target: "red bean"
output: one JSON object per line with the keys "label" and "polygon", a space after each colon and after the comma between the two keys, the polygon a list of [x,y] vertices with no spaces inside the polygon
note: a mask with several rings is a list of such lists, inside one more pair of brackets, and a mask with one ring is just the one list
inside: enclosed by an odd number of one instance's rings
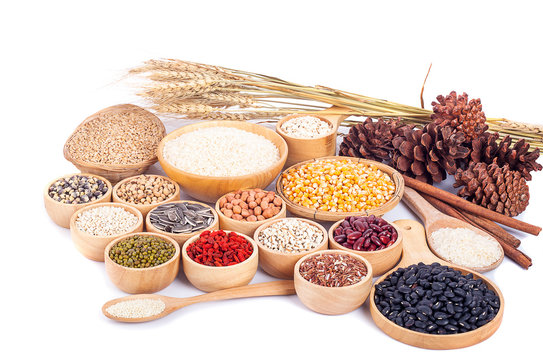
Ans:
{"label": "red bean", "polygon": [[390,240],[391,239],[386,236],[381,235],[380,237],[379,235],[379,241],[380,239],[381,243],[387,245]]}
{"label": "red bean", "polygon": [[343,229],[342,227],[338,227],[334,230],[334,234],[337,235],[342,235],[344,230]]}
{"label": "red bean", "polygon": [[340,235],[336,235],[334,238],[335,241],[339,243],[344,242],[346,239],[346,235],[342,234]]}
{"label": "red bean", "polygon": [[362,235],[362,233],[358,231],[354,231],[356,232],[352,232],[346,236],[348,237],[346,238],[350,239],[355,240],[361,237]]}
{"label": "red bean", "polygon": [[359,251],[371,251],[384,249],[392,245],[398,239],[398,234],[394,227],[383,219],[373,216],[366,217],[347,217],[334,231],[334,239],[341,245],[347,248]]}

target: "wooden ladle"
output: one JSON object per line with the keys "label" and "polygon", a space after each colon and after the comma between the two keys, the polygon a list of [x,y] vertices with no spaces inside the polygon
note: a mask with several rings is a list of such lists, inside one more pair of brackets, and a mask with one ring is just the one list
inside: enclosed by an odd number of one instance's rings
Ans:
{"label": "wooden ladle", "polygon": [[[133,295],[115,299],[107,302],[102,306],[102,311],[105,316],[111,319],[122,322],[146,322],[161,318],[179,309],[189,305],[204,302],[230,299],[241,298],[265,296],[286,295],[295,294],[294,282],[291,280],[276,281],[254,284],[216,291],[196,296],[185,298],[181,298],[171,297],[154,294],[145,294]],[[152,316],[136,318],[115,317],[106,310],[111,306],[124,301],[143,299],[160,300],[164,302],[165,306],[164,310],[160,313]]]}
{"label": "wooden ladle", "polygon": [[413,210],[424,223],[426,230],[426,236],[428,240],[428,245],[431,251],[437,256],[446,261],[451,261],[444,258],[435,248],[433,238],[431,234],[435,231],[442,228],[463,228],[471,230],[475,233],[495,241],[501,252],[500,257],[493,263],[487,266],[481,267],[467,267],[470,269],[479,272],[486,272],[494,269],[501,264],[504,258],[504,253],[503,249],[497,240],[493,237],[468,223],[450,216],[442,213],[435,208],[413,189],[405,186],[403,200]]}
{"label": "wooden ladle", "polygon": [[[369,296],[371,316],[378,327],[388,335],[397,340],[410,345],[430,349],[452,349],[466,347],[482,342],[494,334],[499,327],[503,318],[504,304],[503,296],[498,287],[488,279],[482,275],[469,269],[451,264],[435,256],[428,248],[423,226],[418,221],[408,220],[399,220],[394,222],[401,230],[403,234],[403,249],[402,258],[399,264],[376,281]],[[418,332],[401,327],[388,319],[378,310],[375,301],[375,286],[381,282],[400,267],[404,268],[420,262],[430,264],[436,262],[462,272],[462,274],[472,273],[475,279],[480,279],[499,297],[500,308],[493,320],[474,330],[463,333],[443,335],[437,335]]]}

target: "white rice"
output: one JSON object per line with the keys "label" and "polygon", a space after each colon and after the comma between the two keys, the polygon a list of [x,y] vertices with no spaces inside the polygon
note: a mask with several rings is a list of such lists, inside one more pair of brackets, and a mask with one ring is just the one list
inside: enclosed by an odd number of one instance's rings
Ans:
{"label": "white rice", "polygon": [[469,229],[455,228],[442,228],[435,231],[431,234],[434,250],[448,261],[461,266],[470,267],[483,267],[488,266],[496,262],[502,255],[502,250],[498,242],[487,236],[480,235]]}
{"label": "white rice", "polygon": [[163,150],[164,159],[178,169],[194,174],[206,176],[223,177],[248,175],[266,169],[279,160],[279,150],[271,141],[260,135],[231,127],[213,127],[199,129],[182,135],[165,143]]}
{"label": "white rice", "polygon": [[162,300],[156,299],[136,299],[130,300],[122,301],[113,305],[109,306],[106,310],[109,314],[115,317],[124,318],[142,318],[157,315],[161,313],[165,310],[165,304]]}

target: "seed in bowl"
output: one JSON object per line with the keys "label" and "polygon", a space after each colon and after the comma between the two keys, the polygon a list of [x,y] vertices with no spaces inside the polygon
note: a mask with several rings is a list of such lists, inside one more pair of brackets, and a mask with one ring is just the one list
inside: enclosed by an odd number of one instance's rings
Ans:
{"label": "seed in bowl", "polygon": [[292,168],[284,173],[281,180],[284,194],[293,203],[315,210],[335,212],[357,212],[376,208],[384,204],[392,198],[396,188],[390,176],[375,166],[344,159],[322,159],[306,163]]}
{"label": "seed in bowl", "polygon": [[48,192],[49,195],[52,199],[61,203],[70,204],[85,204],[103,197],[108,192],[108,185],[102,180],[91,176],[73,175],[73,176],[61,178],[56,181],[49,187]]}
{"label": "seed in bowl", "polygon": [[219,207],[221,212],[226,216],[235,220],[252,222],[266,220],[276,215],[280,212],[282,204],[282,199],[276,195],[274,191],[266,191],[259,189],[254,189],[250,190],[240,190],[227,194],[219,200]]}
{"label": "seed in bowl", "polygon": [[192,174],[216,177],[241,176],[255,173],[267,169],[280,159],[279,150],[273,142],[260,135],[240,129],[229,127],[209,127],[195,130],[168,141],[164,144],[163,153],[164,159],[178,169]]}
{"label": "seed in bowl", "polygon": [[332,133],[332,128],[331,124],[317,117],[313,116],[298,116],[285,121],[281,125],[281,129],[286,134],[293,137],[300,138],[309,139],[323,136]]}
{"label": "seed in bowl", "polygon": [[132,213],[120,207],[112,206],[100,206],[80,212],[75,221],[75,226],[81,231],[94,236],[109,236],[123,234],[133,229],[138,222],[138,217]]}
{"label": "seed in bowl", "polygon": [[373,215],[367,217],[355,216],[345,218],[334,231],[334,240],[339,244],[346,248],[361,251],[374,251],[383,249],[391,246],[396,242],[398,235],[396,229],[385,220]]}
{"label": "seed in bowl", "polygon": [[253,252],[253,246],[246,238],[234,232],[227,233],[221,230],[216,231],[205,231],[201,233],[198,239],[188,245],[186,249],[188,256],[197,263],[208,266],[214,266],[218,267],[236,265],[248,259]]}
{"label": "seed in bowl", "polygon": [[356,284],[366,277],[367,273],[367,269],[363,261],[346,254],[330,253],[321,253],[309,257],[300,264],[299,271],[301,276],[306,280],[317,285],[328,287],[342,287]]}
{"label": "seed in bowl", "polygon": [[131,268],[148,268],[160,265],[170,260],[176,254],[175,246],[170,242],[155,236],[145,235],[134,235],[115,243],[111,248],[109,252],[110,259],[119,265]]}
{"label": "seed in bowl", "polygon": [[159,230],[176,234],[191,233],[208,227],[214,222],[214,216],[210,207],[198,204],[186,202],[178,202],[160,205],[151,210],[149,218],[151,224]]}
{"label": "seed in bowl", "polygon": [[258,235],[258,241],[269,249],[286,253],[297,253],[314,249],[318,247],[324,240],[324,235],[321,229],[304,221],[290,218],[277,221],[262,229]]}
{"label": "seed in bowl", "polygon": [[122,200],[128,203],[139,205],[149,205],[159,203],[167,200],[175,194],[175,186],[173,182],[158,176],[150,175],[140,175],[120,185],[115,194]]}

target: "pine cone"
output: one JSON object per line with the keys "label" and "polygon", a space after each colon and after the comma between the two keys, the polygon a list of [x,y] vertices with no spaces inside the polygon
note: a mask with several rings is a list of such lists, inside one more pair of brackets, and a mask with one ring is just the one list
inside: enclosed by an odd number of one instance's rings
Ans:
{"label": "pine cone", "polygon": [[478,137],[488,129],[488,125],[486,125],[486,117],[483,111],[480,99],[473,99],[468,101],[468,96],[465,92],[459,97],[455,91],[452,92],[444,98],[442,94],[437,97],[437,102],[432,102],[433,109],[434,113],[431,117],[433,121],[442,126],[450,126],[456,130],[463,132],[468,142]]}
{"label": "pine cone", "polygon": [[392,165],[399,171],[409,176],[428,183],[440,182],[446,178],[447,174],[454,174],[457,169],[457,164],[459,160],[467,157],[469,153],[469,149],[463,146],[465,139],[463,132],[455,132],[450,126],[442,127],[434,123],[429,123],[422,130],[404,127],[400,129],[400,134],[392,140],[394,150]]}
{"label": "pine cone", "polygon": [[347,136],[345,136],[342,143],[340,144],[339,155],[355,157],[368,159],[386,163],[390,162],[391,158],[391,153],[393,149],[392,144],[392,140],[396,134],[398,128],[405,126],[398,121],[386,121],[382,119],[375,121],[368,117],[364,122],[352,126]]}
{"label": "pine cone", "polygon": [[479,205],[509,216],[516,216],[525,210],[529,201],[529,189],[525,179],[521,176],[520,172],[511,170],[507,164],[501,167],[495,162],[491,164],[487,164],[483,162],[475,163],[472,162],[466,170],[458,170],[454,177],[456,181],[453,185],[455,188],[462,187],[458,192],[458,196],[463,197],[472,202]]}
{"label": "pine cone", "polygon": [[540,151],[537,147],[533,152],[529,152],[530,145],[523,139],[520,140],[511,148],[511,139],[508,135],[499,142],[499,133],[486,133],[472,141],[472,150],[468,161],[477,163],[482,162],[489,164],[495,162],[500,166],[508,164],[511,170],[517,171],[528,181],[532,179],[530,171],[540,171],[543,167],[535,161],[539,158]]}

